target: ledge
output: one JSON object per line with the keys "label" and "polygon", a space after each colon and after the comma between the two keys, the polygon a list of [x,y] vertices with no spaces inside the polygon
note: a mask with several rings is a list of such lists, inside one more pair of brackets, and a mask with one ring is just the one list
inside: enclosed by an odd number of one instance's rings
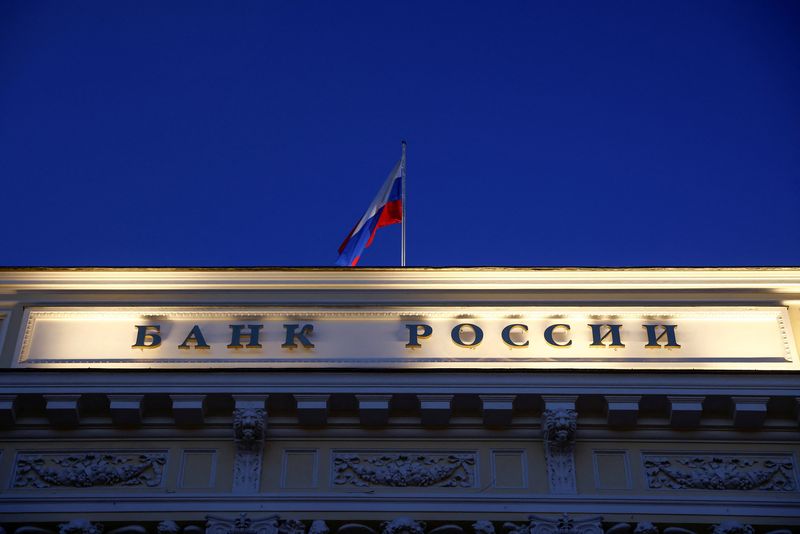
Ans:
{"label": "ledge", "polygon": [[429,290],[526,289],[571,289],[576,290],[599,289],[756,289],[792,293],[800,292],[800,267],[762,267],[740,268],[707,268],[388,268],[384,269],[288,268],[281,269],[211,268],[0,268],[0,293],[35,290],[265,290],[303,289],[322,290],[362,289],[385,290],[422,289]]}

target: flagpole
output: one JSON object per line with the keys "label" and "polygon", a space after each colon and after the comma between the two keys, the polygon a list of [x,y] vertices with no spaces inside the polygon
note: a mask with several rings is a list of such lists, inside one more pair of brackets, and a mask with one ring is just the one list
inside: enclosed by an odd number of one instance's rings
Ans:
{"label": "flagpole", "polygon": [[401,166],[402,208],[401,257],[401,266],[406,267],[406,141],[402,139],[401,143],[402,147]]}

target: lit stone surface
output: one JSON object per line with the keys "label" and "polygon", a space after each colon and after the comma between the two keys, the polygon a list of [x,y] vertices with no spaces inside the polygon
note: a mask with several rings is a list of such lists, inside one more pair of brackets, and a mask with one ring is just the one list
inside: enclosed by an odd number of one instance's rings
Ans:
{"label": "lit stone surface", "polygon": [[[19,534],[244,534],[536,534],[779,533],[800,527],[797,435],[800,392],[796,342],[800,323],[800,269],[522,269],[52,270],[0,270],[0,295],[5,339],[0,350],[0,527]],[[294,347],[284,347],[288,331],[296,333],[313,324]],[[252,325],[262,325],[257,346],[247,347]],[[420,347],[408,347],[412,325],[429,325],[417,330]],[[237,331],[241,347],[228,347]],[[177,348],[194,331],[187,348]]]}

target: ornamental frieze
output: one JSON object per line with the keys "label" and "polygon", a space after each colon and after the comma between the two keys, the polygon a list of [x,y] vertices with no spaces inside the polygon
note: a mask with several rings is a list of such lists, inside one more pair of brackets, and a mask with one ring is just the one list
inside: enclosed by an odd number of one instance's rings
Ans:
{"label": "ornamental frieze", "polygon": [[[59,524],[45,523],[24,524],[15,530],[29,534],[144,534],[151,532],[158,534],[282,534],[395,534],[492,534],[500,530],[508,534],[660,534],[754,534],[757,530],[752,525],[730,520],[715,524],[707,524],[665,523],[657,525],[645,520],[634,523],[616,523],[603,525],[601,517],[580,518],[564,514],[556,518],[529,516],[529,522],[521,525],[516,523],[495,521],[498,525],[497,531],[492,521],[482,520],[472,523],[448,523],[429,528],[424,521],[417,521],[410,517],[396,517],[382,521],[372,521],[368,523],[348,522],[330,529],[324,520],[302,521],[294,519],[284,519],[277,515],[251,518],[245,511],[235,516],[206,515],[204,525],[196,520],[181,525],[171,520],[163,520],[153,529],[141,524],[132,523],[106,531],[102,524],[82,518]],[[763,534],[792,534],[792,529],[769,525],[757,529]]]}
{"label": "ornamental frieze", "polygon": [[371,452],[347,452],[333,452],[333,483],[337,486],[347,486],[364,487],[373,486],[396,487],[457,487],[466,488],[475,486],[475,475],[476,453],[452,452],[391,451]]}
{"label": "ornamental frieze", "polygon": [[645,471],[649,488],[658,489],[746,490],[779,491],[796,491],[797,485],[792,457],[775,455],[767,456],[709,455],[647,455],[643,457]]}
{"label": "ornamental frieze", "polygon": [[60,487],[85,488],[98,486],[111,487],[141,486],[146,487],[159,487],[162,483],[163,473],[167,458],[166,452],[158,451],[145,451],[141,452],[86,452],[54,453],[25,453],[17,455],[13,488],[37,488]]}

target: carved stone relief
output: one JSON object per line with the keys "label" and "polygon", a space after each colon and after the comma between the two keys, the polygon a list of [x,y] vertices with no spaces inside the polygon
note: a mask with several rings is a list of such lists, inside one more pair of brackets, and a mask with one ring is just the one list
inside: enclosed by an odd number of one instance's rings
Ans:
{"label": "carved stone relief", "polygon": [[236,445],[236,454],[234,464],[234,472],[233,491],[241,493],[258,492],[262,467],[262,456],[266,422],[266,411],[262,408],[240,408],[233,411],[233,428]]}
{"label": "carved stone relief", "polygon": [[381,534],[425,534],[426,523],[417,521],[407,517],[398,517],[398,518],[385,522],[381,524]]}
{"label": "carved stone relief", "polygon": [[180,528],[176,522],[171,520],[165,520],[158,523],[156,530],[156,534],[179,534]]}
{"label": "carved stone relief", "polygon": [[574,444],[577,421],[577,414],[575,410],[569,409],[559,409],[555,410],[544,410],[542,420],[542,426],[550,489],[552,493],[561,493],[572,494],[576,493],[576,482],[574,452]]}
{"label": "carved stone relief", "polygon": [[[565,513],[556,518],[545,518],[531,515],[528,523],[520,524],[505,522],[499,531],[508,534],[660,534],[752,534],[759,532],[766,534],[792,534],[793,530],[774,525],[757,527],[731,520],[716,524],[688,524],[682,523],[678,526],[664,523],[659,526],[644,520],[634,525],[626,522],[607,525],[604,530],[601,517],[576,519]],[[159,523],[155,530],[157,534],[248,534],[326,534],[332,531],[323,520],[313,520],[307,530],[308,521],[284,519],[276,515],[251,519],[246,512],[234,517],[206,516],[205,530],[193,521],[182,526],[171,520],[165,520]],[[376,524],[377,519],[366,523],[346,523],[334,528],[337,534],[464,534],[469,531],[456,523],[448,523],[428,529],[424,521],[417,521],[409,517],[398,517]],[[153,531],[151,526],[133,523],[107,530],[99,523],[80,518],[56,525],[52,523],[24,524],[16,527],[13,534],[113,534],[146,534]],[[472,534],[495,534],[495,523],[488,520],[480,520],[472,524]],[[0,525],[0,534],[6,534],[6,530]]]}
{"label": "carved stone relief", "polygon": [[205,534],[279,534],[279,519],[278,515],[255,519],[248,517],[246,513],[241,513],[237,518],[230,518],[210,515],[206,517],[207,520]]}
{"label": "carved stone relief", "polygon": [[473,530],[475,534],[495,534],[495,529],[491,521],[485,520],[479,520],[472,524]]}
{"label": "carved stone relief", "polygon": [[475,475],[476,453],[451,452],[393,451],[370,452],[338,451],[333,453],[333,485],[363,487],[374,486],[397,487],[475,487]]}
{"label": "carved stone relief", "polygon": [[711,530],[711,534],[753,534],[754,530],[752,526],[747,524],[743,524],[736,521],[727,521],[713,526]]}
{"label": "carved stone relief", "polygon": [[687,455],[644,455],[643,460],[649,488],[658,489],[749,490],[776,491],[795,491],[797,487],[792,457],[786,456],[765,456]]}
{"label": "carved stone relief", "polygon": [[16,461],[13,487],[18,488],[37,488],[62,487],[83,488],[97,486],[134,486],[157,487],[162,484],[164,467],[167,460],[167,452],[153,451],[141,452],[87,452],[57,453],[28,453],[18,454]]}
{"label": "carved stone relief", "polygon": [[59,524],[58,534],[102,534],[104,528],[102,524],[98,523],[93,523],[89,521],[81,519],[73,520],[66,523]]}
{"label": "carved stone relief", "polygon": [[513,523],[504,523],[504,530],[509,534],[603,534],[603,529],[601,524],[602,518],[598,517],[585,519],[574,519],[564,513],[562,516],[556,519],[543,518],[536,516],[529,516],[530,522],[524,525],[517,525]]}
{"label": "carved stone relief", "polygon": [[329,534],[330,530],[328,526],[324,520],[314,520],[310,526],[307,534]]}

